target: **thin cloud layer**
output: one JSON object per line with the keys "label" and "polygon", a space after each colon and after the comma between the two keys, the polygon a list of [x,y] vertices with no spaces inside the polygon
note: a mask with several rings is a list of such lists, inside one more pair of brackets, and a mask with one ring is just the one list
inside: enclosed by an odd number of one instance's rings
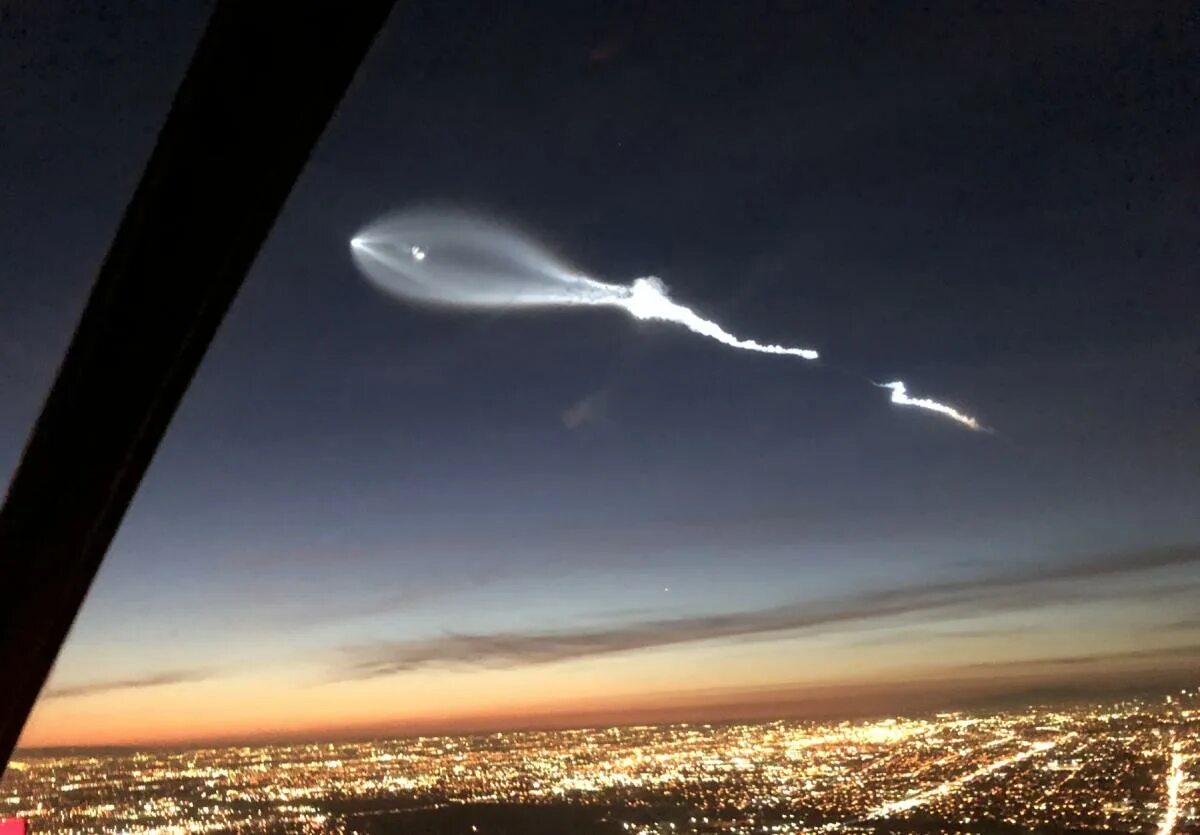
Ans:
{"label": "thin cloud layer", "polygon": [[163,672],[140,677],[65,685],[50,688],[42,694],[42,699],[60,699],[87,696],[117,691],[134,690],[205,680],[212,677],[212,672],[199,670]]}
{"label": "thin cloud layer", "polygon": [[1042,658],[981,662],[971,665],[975,669],[1025,669],[1066,666],[1081,666],[1122,661],[1163,663],[1183,659],[1200,659],[1200,644],[1100,653]]}
{"label": "thin cloud layer", "polygon": [[961,610],[975,612],[1023,609],[1054,602],[1076,600],[1088,595],[1081,585],[1200,563],[1200,546],[1193,546],[1103,555],[1063,566],[1035,567],[1005,575],[948,581],[920,586],[896,588],[817,603],[803,602],[732,613],[664,619],[650,619],[598,628],[480,634],[450,634],[419,641],[385,641],[344,649],[340,671],[342,677],[367,678],[389,675],[430,666],[469,667],[510,667],[541,664],[696,642],[771,636],[850,624],[856,625],[923,612]]}

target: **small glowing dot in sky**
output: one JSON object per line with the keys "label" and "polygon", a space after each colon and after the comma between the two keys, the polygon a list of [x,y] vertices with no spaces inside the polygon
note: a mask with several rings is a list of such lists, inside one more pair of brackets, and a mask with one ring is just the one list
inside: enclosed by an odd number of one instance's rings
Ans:
{"label": "small glowing dot in sky", "polygon": [[350,242],[351,247],[355,249],[363,249],[366,247],[366,243],[364,239],[360,237],[353,237]]}
{"label": "small glowing dot in sky", "polygon": [[423,261],[426,257],[426,253],[420,246],[411,246],[410,251],[414,259],[418,261]]}

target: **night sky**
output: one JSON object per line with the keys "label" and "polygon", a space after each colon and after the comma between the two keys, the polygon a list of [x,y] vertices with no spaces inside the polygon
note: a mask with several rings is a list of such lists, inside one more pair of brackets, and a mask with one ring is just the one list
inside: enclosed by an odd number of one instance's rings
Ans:
{"label": "night sky", "polygon": [[[447,3],[401,2],[305,171],[159,451],[24,735],[30,745],[908,710],[1050,696],[1091,696],[1193,682],[1200,657],[1200,280],[1197,17],[1187,4],[1043,4],[1001,14],[992,4],[690,3]],[[7,6],[0,44],[0,206],[0,473],[10,474],[207,15],[203,4],[23,3]],[[743,337],[818,348],[829,365],[733,351],[675,328],[603,310],[476,314],[405,306],[362,281],[347,255],[350,236],[383,213],[420,204],[474,211],[517,225],[579,269],[611,282],[658,274],[677,299]],[[997,430],[989,436],[887,401],[886,394],[841,367],[956,404]]]}

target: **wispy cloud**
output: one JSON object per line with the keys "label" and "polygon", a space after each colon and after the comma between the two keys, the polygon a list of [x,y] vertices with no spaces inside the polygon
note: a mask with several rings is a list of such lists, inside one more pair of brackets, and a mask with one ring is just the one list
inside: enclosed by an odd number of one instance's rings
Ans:
{"label": "wispy cloud", "polygon": [[603,655],[678,644],[794,631],[826,624],[908,613],[926,607],[914,601],[877,599],[839,608],[790,605],[737,613],[642,621],[612,627],[573,631],[476,634],[449,634],[429,641],[389,642],[350,650],[350,674],[361,677],[384,675],[431,665],[512,666],[547,663],[588,656]]}
{"label": "wispy cloud", "polygon": [[607,409],[608,395],[607,390],[599,389],[591,392],[564,410],[560,416],[565,427],[574,430],[603,419]]}
{"label": "wispy cloud", "polygon": [[981,662],[970,665],[974,668],[999,669],[1003,668],[1022,669],[1067,666],[1078,666],[1125,661],[1162,663],[1177,659],[1187,659],[1200,658],[1200,644],[1121,651],[1040,658]]}
{"label": "wispy cloud", "polygon": [[1012,638],[1037,634],[1038,630],[1031,626],[993,626],[991,627],[942,629],[929,627],[894,628],[866,634],[851,643],[860,646],[909,645],[918,642],[924,642],[950,640],[958,641],[971,640],[994,640],[1002,638]]}
{"label": "wispy cloud", "polygon": [[213,677],[211,671],[201,670],[183,670],[162,672],[131,678],[97,681],[75,684],[70,684],[52,687],[42,694],[42,699],[59,699],[86,696],[109,692],[141,689],[204,680]]}
{"label": "wispy cloud", "polygon": [[1176,619],[1162,623],[1150,628],[1157,631],[1185,631],[1200,630],[1200,615],[1194,615]]}
{"label": "wispy cloud", "polygon": [[1003,575],[978,577],[890,589],[825,601],[788,604],[741,612],[636,621],[604,627],[567,630],[445,635],[422,641],[380,641],[370,645],[344,649],[340,674],[355,678],[383,676],[429,666],[464,666],[507,667],[545,663],[703,641],[767,636],[870,623],[922,612],[945,611],[972,612],[1016,610],[1080,598],[1086,583],[1127,578],[1154,571],[1200,563],[1200,545],[1103,555],[1063,565],[1038,566]]}

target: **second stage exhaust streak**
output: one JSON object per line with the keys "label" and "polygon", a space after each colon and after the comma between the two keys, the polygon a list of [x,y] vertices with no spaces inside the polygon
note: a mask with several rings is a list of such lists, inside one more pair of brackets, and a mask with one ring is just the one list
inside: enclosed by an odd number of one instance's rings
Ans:
{"label": "second stage exhaust streak", "polygon": [[965,414],[950,406],[928,398],[915,398],[908,395],[905,383],[898,381],[877,385],[882,388],[891,389],[891,401],[896,404],[917,407],[942,414],[974,430],[982,430],[981,424],[975,418]]}
{"label": "second stage exhaust streak", "polygon": [[[369,280],[388,292],[413,302],[477,309],[565,306],[599,306],[623,309],[638,320],[670,322],[735,349],[815,360],[820,356],[814,349],[770,344],[739,338],[670,298],[664,284],[654,276],[639,278],[627,285],[603,282],[570,269],[537,243],[504,226],[465,215],[441,212],[407,212],[380,219],[350,241],[354,262]],[[982,429],[975,419],[935,400],[909,397],[902,382],[885,384],[892,392],[892,403],[935,411],[975,430]]]}

